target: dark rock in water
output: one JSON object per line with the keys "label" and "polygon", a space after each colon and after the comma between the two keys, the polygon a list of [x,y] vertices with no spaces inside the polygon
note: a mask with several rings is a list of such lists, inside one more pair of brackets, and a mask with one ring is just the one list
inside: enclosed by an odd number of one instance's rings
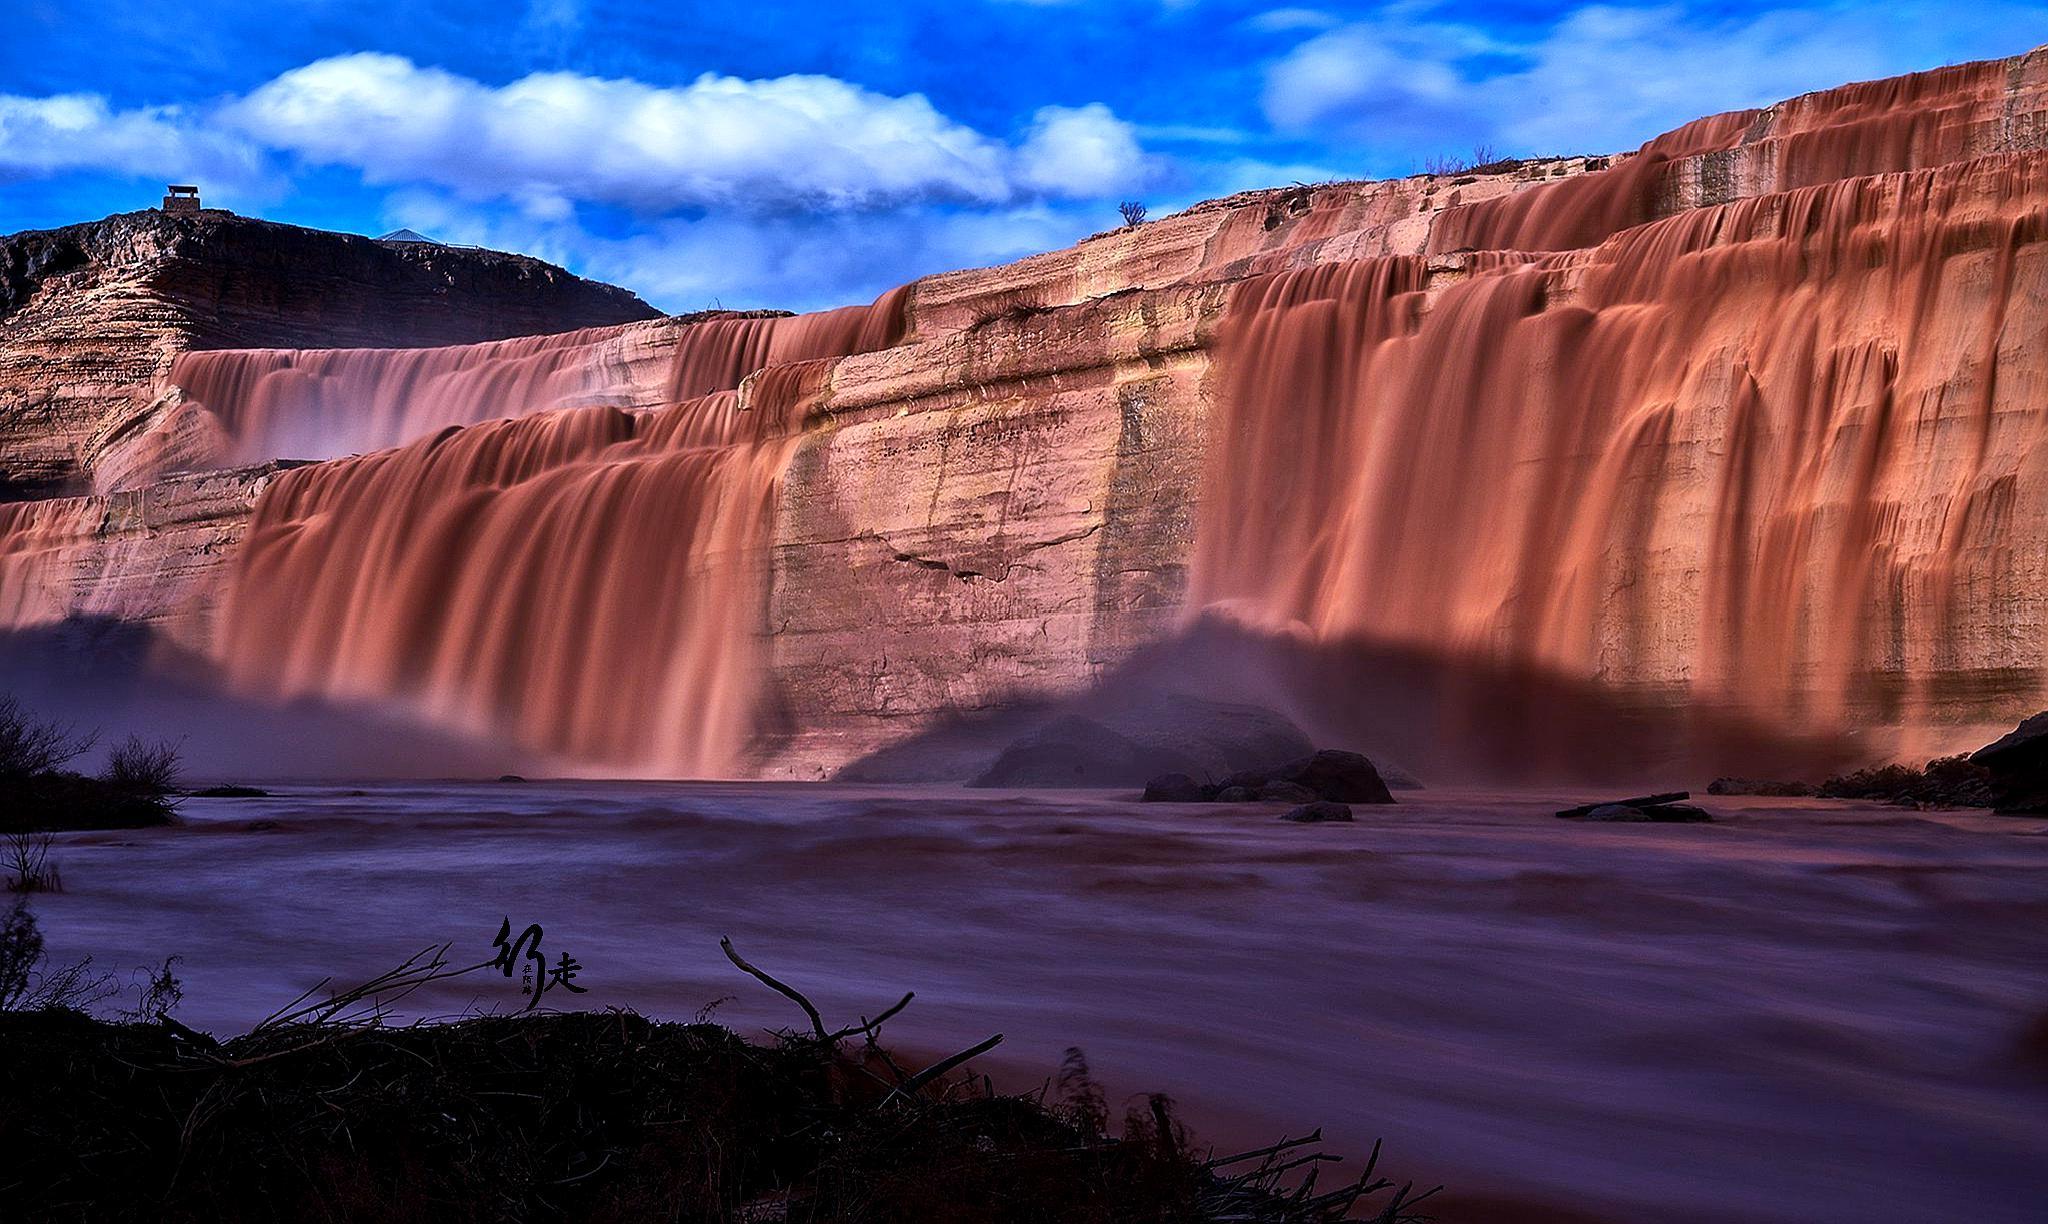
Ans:
{"label": "dark rock in water", "polygon": [[1180,773],[1170,773],[1157,776],[1147,782],[1142,799],[1149,802],[1190,803],[1206,801],[1209,797],[1203,786],[1187,775]]}
{"label": "dark rock in water", "polygon": [[1352,822],[1354,818],[1350,807],[1345,803],[1329,801],[1319,801],[1297,807],[1283,815],[1281,819],[1299,823]]}
{"label": "dark rock in water", "polygon": [[1053,717],[1008,744],[970,786],[1127,787],[1164,774],[1179,773],[1193,778],[1216,777],[1255,762],[1282,759],[1307,752],[1312,746],[1300,729],[1282,716],[1260,707],[1213,702],[1165,694]]}
{"label": "dark rock in water", "polygon": [[1392,804],[1394,800],[1370,760],[1355,752],[1326,749],[1316,752],[1277,771],[1275,780],[1291,782],[1313,791],[1323,799],[1341,803]]}
{"label": "dark rock in water", "polygon": [[1988,785],[1995,810],[2004,813],[2048,813],[2048,711],[2027,718],[2008,734],[1969,756],[1970,763],[1989,771]]}
{"label": "dark rock in water", "polygon": [[1267,783],[1260,787],[1256,794],[1256,799],[1266,802],[1283,802],[1295,804],[1303,804],[1312,802],[1318,799],[1317,793],[1310,789],[1297,783],[1283,780],[1275,780]]}
{"label": "dark rock in water", "polygon": [[1711,822],[1713,817],[1707,810],[1696,805],[1680,803],[1669,803],[1643,809],[1654,822],[1681,823]]}
{"label": "dark rock in water", "polygon": [[1810,797],[1818,794],[1818,788],[1810,783],[1730,777],[1713,779],[1706,790],[1710,795],[1793,797]]}
{"label": "dark rock in water", "polygon": [[523,783],[527,781],[525,777],[514,774],[503,774],[496,780],[501,783]]}
{"label": "dark rock in water", "polygon": [[1614,822],[1631,823],[1640,822],[1687,823],[1712,821],[1711,814],[1698,806],[1680,803],[1667,803],[1643,806],[1619,803],[1597,805],[1582,818],[1590,822]]}
{"label": "dark rock in water", "polygon": [[1689,798],[1689,792],[1678,791],[1600,802],[1557,811],[1555,815],[1562,819],[1585,819],[1598,808],[1613,806],[1641,808],[1677,802]]}
{"label": "dark rock in water", "polygon": [[269,797],[269,792],[259,788],[237,785],[219,785],[190,792],[193,796],[204,798],[250,798]]}
{"label": "dark rock in water", "polygon": [[1648,822],[1652,818],[1641,808],[1619,803],[1611,803],[1597,806],[1585,814],[1582,819],[1599,822]]}
{"label": "dark rock in water", "polygon": [[1298,758],[1282,766],[1265,769],[1243,770],[1228,775],[1219,783],[1205,786],[1180,773],[1160,775],[1147,784],[1144,798],[1150,801],[1193,802],[1208,800],[1226,803],[1281,802],[1297,805],[1312,805],[1321,799],[1337,803],[1393,803],[1370,761],[1356,753],[1326,750]]}
{"label": "dark rock in water", "polygon": [[1239,787],[1259,793],[1274,786],[1291,786],[1295,791],[1274,794],[1274,799],[1298,801],[1304,798],[1317,798],[1346,803],[1390,803],[1395,802],[1372,762],[1361,754],[1341,750],[1325,749],[1291,760],[1282,765],[1241,771],[1224,777],[1219,784],[1223,788]]}

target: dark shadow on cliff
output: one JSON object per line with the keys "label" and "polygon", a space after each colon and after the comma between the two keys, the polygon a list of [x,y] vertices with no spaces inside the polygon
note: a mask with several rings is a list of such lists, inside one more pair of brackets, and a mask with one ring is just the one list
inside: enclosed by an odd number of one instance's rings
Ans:
{"label": "dark shadow on cliff", "polygon": [[[1081,694],[1057,701],[1025,698],[997,709],[958,715],[859,759],[838,775],[849,781],[966,781],[981,775],[1012,745],[1029,742],[1058,720],[1073,717],[1104,719],[1128,734],[1129,719],[1181,703],[1226,702],[1265,708],[1301,727],[1318,746],[1362,751],[1396,779],[1408,776],[1425,783],[1691,783],[1721,774],[1819,779],[1872,755],[1846,736],[1789,736],[1734,713],[1681,703],[1666,691],[1620,692],[1541,672],[1434,655],[1410,648],[1363,641],[1326,643],[1262,634],[1221,618],[1208,618],[1172,639],[1144,648]],[[1102,785],[1139,785],[1138,777]]]}
{"label": "dark shadow on cliff", "polygon": [[10,693],[46,717],[101,730],[101,744],[117,744],[131,734],[176,743],[191,779],[241,781],[293,777],[492,777],[533,766],[510,749],[474,742],[449,732],[425,728],[381,712],[310,700],[275,706],[230,694],[220,685],[207,661],[173,645],[147,626],[101,618],[76,618],[52,625],[0,633],[0,693]]}

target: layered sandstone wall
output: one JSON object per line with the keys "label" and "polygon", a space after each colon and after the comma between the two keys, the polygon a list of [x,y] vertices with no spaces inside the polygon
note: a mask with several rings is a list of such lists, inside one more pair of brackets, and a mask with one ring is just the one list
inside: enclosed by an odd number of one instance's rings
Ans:
{"label": "layered sandstone wall", "polygon": [[180,646],[202,653],[210,646],[212,615],[223,590],[222,571],[248,532],[251,507],[275,476],[292,464],[270,462],[171,478],[142,489],[112,494],[0,503],[0,622],[13,629],[35,628],[73,618],[106,619],[150,626]]}
{"label": "layered sandstone wall", "polygon": [[[1005,266],[928,277],[856,317],[642,323],[530,348],[569,356],[513,395],[416,397],[350,420],[419,435],[492,416],[650,409],[721,446],[784,464],[758,538],[677,532],[694,582],[759,568],[765,612],[731,616],[648,667],[717,675],[729,723],[732,658],[752,658],[765,724],[738,768],[775,777],[818,777],[952,717],[1078,693],[1209,611],[1310,655],[1296,715],[1372,746],[1389,721],[1352,707],[1399,705],[1363,669],[1395,658],[1428,692],[1429,716],[1400,709],[1404,757],[1490,721],[1522,752],[1569,696],[1602,717],[1649,711],[1650,747],[1665,751],[1723,716],[1768,737],[1845,733],[1865,755],[1939,750],[2045,700],[2048,484],[2048,52],[1835,90],[1693,123],[1626,155],[1527,162],[1474,173],[1251,192]],[[615,575],[522,548],[507,515],[526,497],[568,516],[561,492],[698,460],[625,455],[608,442],[462,477],[465,502],[408,509],[441,525],[431,565],[406,552],[411,533],[351,522],[391,568],[482,590],[511,564],[534,592],[574,583],[578,598],[534,612],[551,651],[587,636],[613,655],[660,636],[608,620],[607,582],[638,592],[648,561]],[[213,389],[203,419],[159,358],[136,364],[145,403],[85,448],[111,489],[181,466],[271,457],[283,445],[225,421],[304,420],[355,402]],[[337,376],[371,406],[421,362],[463,380],[525,361],[525,349],[433,355],[216,354],[195,387],[233,367],[310,385]],[[156,617],[149,556],[121,526],[58,528],[106,557],[61,605]],[[467,661],[497,629],[435,614],[419,654]],[[352,698],[432,688],[389,651],[378,682],[329,677]],[[426,439],[389,464],[398,473],[467,451]],[[477,677],[462,675],[464,729],[490,729]],[[490,492],[489,538],[461,536],[480,481]],[[734,429],[724,415],[767,405],[775,430]],[[737,495],[709,479],[678,522]],[[596,769],[661,768],[638,757],[586,761]],[[507,734],[534,719],[507,697]],[[301,529],[276,505],[281,546]],[[573,521],[616,521],[610,500]],[[369,496],[334,514],[381,514]],[[582,742],[556,727],[543,746]]]}
{"label": "layered sandstone wall", "polygon": [[[1624,157],[1529,163],[1501,173],[1258,192],[1001,268],[932,277],[912,287],[919,345],[840,362],[828,401],[838,427],[810,439],[791,467],[775,542],[772,685],[784,738],[763,766],[779,776],[815,777],[949,716],[1080,690],[1214,604],[1271,632],[1426,656],[1465,693],[1431,692],[1431,719],[1509,720],[1508,678],[1533,673],[1683,737],[1719,715],[1765,736],[1845,736],[1826,751],[1923,754],[1969,743],[2047,700],[2048,626],[2029,592],[2048,580],[2037,475],[2048,462],[2047,246],[2048,53],[2027,56],[1848,87],[1693,124]],[[1218,345],[1259,308],[1256,284],[1318,267],[1379,288],[1327,293],[1280,329]],[[1324,725],[1385,727],[1322,697]],[[1479,327],[1483,304],[1512,282],[1511,317]],[[1366,341],[1412,351],[1366,375]],[[1879,363],[1875,393],[1849,372],[1860,356]],[[1405,259],[1413,282],[1388,292],[1387,264]],[[1406,422],[1374,442],[1358,431],[1391,417]],[[1373,309],[1403,313],[1393,330],[1374,334]],[[1415,727],[1417,742],[1459,733],[1442,724]]]}

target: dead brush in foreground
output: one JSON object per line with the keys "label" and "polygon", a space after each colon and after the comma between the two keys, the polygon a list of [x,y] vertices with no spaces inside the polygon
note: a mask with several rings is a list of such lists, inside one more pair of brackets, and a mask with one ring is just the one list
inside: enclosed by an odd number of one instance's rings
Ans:
{"label": "dead brush in foreground", "polygon": [[50,835],[19,832],[6,835],[4,845],[0,845],[0,873],[5,873],[7,890],[16,893],[45,892],[61,892],[63,887],[59,865],[50,857],[53,841]]}
{"label": "dead brush in foreground", "polygon": [[1320,1134],[1217,1160],[1195,1150],[1164,1097],[1146,1098],[1117,1138],[1107,1135],[1104,1097],[1077,1054],[1041,1093],[1004,1096],[965,1066],[1001,1039],[997,1036],[923,1068],[902,1066],[877,1039],[911,996],[860,1024],[831,1029],[804,995],[748,964],[727,946],[732,962],[802,1007],[811,1027],[755,1044],[711,1023],[669,1024],[621,1011],[486,1016],[398,1027],[383,1023],[389,1004],[428,983],[458,974],[435,949],[358,989],[292,1005],[246,1034],[219,1043],[162,1015],[155,1023],[111,1023],[61,1008],[0,1015],[0,1181],[8,1218],[241,1222],[291,1220],[866,1221],[974,1222],[1249,1221],[1296,1224],[1344,1219],[1411,1220],[1420,1197],[1373,1174],[1322,1193],[1311,1170],[1333,1158],[1314,1149]]}

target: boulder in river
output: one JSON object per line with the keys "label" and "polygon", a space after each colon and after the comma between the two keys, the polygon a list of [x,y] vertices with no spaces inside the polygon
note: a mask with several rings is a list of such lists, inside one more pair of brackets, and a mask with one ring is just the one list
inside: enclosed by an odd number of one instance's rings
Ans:
{"label": "boulder in river", "polygon": [[1211,796],[1207,789],[1185,773],[1169,773],[1156,776],[1147,782],[1142,798],[1148,802],[1193,803],[1207,801]]}
{"label": "boulder in river", "polygon": [[1316,792],[1298,783],[1285,780],[1274,780],[1266,783],[1257,789],[1256,799],[1266,802],[1284,802],[1297,805],[1316,801],[1319,797]]}
{"label": "boulder in river", "polygon": [[1712,821],[1712,815],[1698,806],[1680,802],[1690,797],[1688,791],[1661,793],[1584,805],[1555,812],[1558,818],[1605,822],[1657,822],[1686,823]]}
{"label": "boulder in river", "polygon": [[1359,753],[1325,748],[1292,763],[1278,773],[1276,780],[1294,783],[1313,791],[1323,799],[1342,803],[1392,804],[1394,800],[1372,762]]}
{"label": "boulder in river", "polygon": [[1263,707],[1210,701],[1173,695],[1149,695],[1054,716],[1007,743],[970,786],[1091,787],[1136,786],[1161,775],[1177,773],[1194,778],[1213,778],[1256,761],[1282,759],[1309,751],[1312,743],[1289,719]]}
{"label": "boulder in river", "polygon": [[1395,802],[1372,762],[1359,753],[1325,748],[1277,766],[1239,771],[1223,778],[1218,785],[1224,789],[1239,787],[1256,792],[1283,786],[1297,789],[1275,792],[1274,799],[1292,799],[1302,791],[1315,798],[1344,803],[1388,804]]}
{"label": "boulder in river", "polygon": [[2029,717],[2000,739],[1972,754],[1969,761],[1990,771],[1989,785],[1995,810],[2002,813],[2028,814],[2048,813],[2048,711]]}
{"label": "boulder in river", "polygon": [[1354,818],[1350,807],[1344,803],[1324,800],[1299,806],[1284,814],[1280,819],[1300,823],[1352,822]]}
{"label": "boulder in river", "polygon": [[970,784],[976,786],[1073,787],[1106,787],[1124,785],[1159,772],[1146,752],[1135,740],[1090,717],[1071,714],[1055,717],[1004,750],[989,769]]}

